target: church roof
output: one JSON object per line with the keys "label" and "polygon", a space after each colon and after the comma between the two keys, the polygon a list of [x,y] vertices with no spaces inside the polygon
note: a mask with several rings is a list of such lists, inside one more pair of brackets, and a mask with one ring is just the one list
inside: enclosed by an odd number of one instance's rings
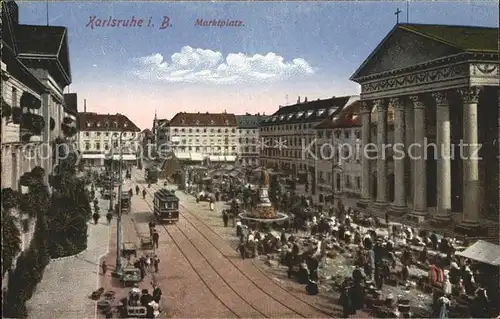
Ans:
{"label": "church roof", "polygon": [[[390,64],[394,64],[390,70],[413,66],[426,61],[434,60],[465,53],[478,53],[493,54],[498,53],[498,28],[474,26],[446,25],[424,24],[400,23],[395,26],[381,41],[350,78],[355,82],[369,73],[370,75],[389,70],[373,70],[373,64],[381,61],[384,55],[390,55],[392,51],[392,56],[387,56],[386,59],[392,59]],[[412,54],[412,59],[407,59],[405,56]],[[404,66],[399,60],[405,60]],[[421,54],[423,49],[427,54]],[[399,56],[394,56],[396,51]],[[418,41],[419,37],[422,41]],[[400,65],[396,65],[398,61]]]}
{"label": "church roof", "polygon": [[456,47],[465,51],[492,52],[498,52],[498,46],[499,28],[472,26],[448,25],[407,24],[400,24],[399,27],[404,29],[433,39],[440,42]]}

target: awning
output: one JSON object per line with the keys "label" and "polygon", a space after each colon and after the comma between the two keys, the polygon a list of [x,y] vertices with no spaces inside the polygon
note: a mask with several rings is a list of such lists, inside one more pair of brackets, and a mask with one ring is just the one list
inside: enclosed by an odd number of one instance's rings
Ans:
{"label": "awning", "polygon": [[[122,160],[127,161],[128,159],[128,161],[132,160],[136,160],[136,155],[134,154],[122,154]],[[113,154],[113,160],[117,160],[116,161],[120,160],[120,154]],[[106,159],[110,159],[110,156],[108,155],[106,156],[105,157]],[[104,155],[102,154],[99,154],[104,157]]]}
{"label": "awning", "polygon": [[188,153],[175,153],[176,157],[180,160],[189,160],[190,158],[190,154]]}
{"label": "awning", "polygon": [[105,155],[103,154],[84,154],[86,153],[82,154],[82,158],[85,159],[104,159],[105,157]]}
{"label": "awning", "polygon": [[457,255],[477,261],[487,264],[496,266],[500,266],[500,246],[495,244],[480,240],[477,241],[477,242],[470,246],[462,252],[456,252],[456,256]]}
{"label": "awning", "polygon": [[224,156],[211,156],[209,157],[210,161],[218,161],[216,162],[224,161]]}
{"label": "awning", "polygon": [[201,153],[190,153],[190,159],[193,161],[202,161],[203,159],[203,157]]}
{"label": "awning", "polygon": [[229,162],[234,162],[236,160],[236,156],[225,156],[225,160]]}

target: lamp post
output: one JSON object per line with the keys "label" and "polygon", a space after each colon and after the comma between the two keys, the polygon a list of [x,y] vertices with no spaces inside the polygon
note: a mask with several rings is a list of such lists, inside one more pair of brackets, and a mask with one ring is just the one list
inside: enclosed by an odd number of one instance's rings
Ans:
{"label": "lamp post", "polygon": [[[121,131],[119,137],[119,155],[118,176],[119,176],[117,208],[117,235],[116,258],[116,264],[114,276],[121,276],[122,272],[122,262],[121,258],[122,238],[122,192],[123,180],[122,176],[123,162],[123,152],[122,143],[123,135],[129,131]],[[114,156],[114,152],[112,152],[112,156]],[[129,132],[134,134],[136,132]]]}

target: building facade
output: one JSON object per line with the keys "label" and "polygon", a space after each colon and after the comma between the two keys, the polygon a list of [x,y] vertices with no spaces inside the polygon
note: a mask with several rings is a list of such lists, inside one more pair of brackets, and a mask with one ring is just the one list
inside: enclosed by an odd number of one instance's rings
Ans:
{"label": "building facade", "polygon": [[223,113],[191,113],[179,112],[172,118],[167,126],[165,144],[159,146],[159,153],[167,153],[172,151],[180,161],[191,163],[200,163],[207,159],[211,162],[217,163],[234,163],[238,153],[238,128],[235,114]]}
{"label": "building facade", "polygon": [[299,178],[300,182],[308,185],[307,192],[316,196],[316,159],[315,155],[316,143],[316,132],[315,127],[327,118],[331,118],[347,105],[349,105],[360,98],[356,96],[345,96],[313,101],[307,101],[307,98],[302,102],[298,99],[296,104],[282,107],[267,119],[261,122],[259,135],[263,145],[261,152],[261,165],[270,168],[287,173],[295,177]]}
{"label": "building facade", "polygon": [[[499,81],[498,50],[498,28],[407,24],[397,24],[353,75],[350,79],[361,84],[362,145],[367,145],[371,139],[373,111],[377,113],[377,146],[380,147],[387,142],[387,111],[389,106],[394,107],[394,143],[403,144],[408,153],[411,145],[415,145],[410,156],[394,159],[394,201],[389,200],[387,190],[392,182],[387,177],[388,162],[378,157],[375,164],[366,158],[362,158],[362,199],[372,208],[408,213],[410,217],[420,222],[430,217],[433,223],[450,226],[452,218],[461,224],[457,229],[476,229],[485,218],[498,219],[498,143],[493,142],[498,138],[497,130]],[[474,155],[477,149],[459,149],[463,145],[483,145],[479,150],[480,162]],[[376,167],[376,183],[372,183],[372,166]],[[376,199],[371,197],[376,192]]]}
{"label": "building facade", "polygon": [[[316,127],[317,137],[316,152],[318,159],[316,166],[319,192],[319,201],[322,202],[322,198],[332,194],[333,188],[333,199],[337,200],[341,199],[344,203],[354,207],[361,195],[362,183],[361,184],[362,164],[362,157],[371,154],[364,154],[361,142],[361,119],[360,112],[362,104],[359,100],[346,107],[331,119],[326,119]],[[393,143],[393,110],[391,106],[388,111],[388,144]],[[388,179],[394,179],[392,160],[393,154],[391,150],[387,150],[388,172]],[[371,136],[376,137],[376,114],[373,114],[372,131]],[[389,194],[388,197],[393,199],[394,193],[394,189],[388,189]],[[373,177],[372,184],[377,179]],[[371,139],[372,144],[377,140]],[[377,172],[372,171],[372,176]],[[375,198],[374,192],[371,197]]]}
{"label": "building facade", "polygon": [[126,116],[120,113],[114,114],[101,114],[89,112],[82,112],[78,114],[79,134],[79,147],[81,155],[82,164],[87,167],[96,168],[100,168],[104,167],[104,160],[112,157],[115,160],[120,159],[120,150],[121,148],[123,162],[126,168],[137,164],[137,154],[142,147],[141,142],[140,129]]}
{"label": "building facade", "polygon": [[[7,186],[20,191],[19,179],[24,173],[30,171],[37,166],[44,168],[47,174],[46,182],[56,163],[51,155],[54,141],[58,138],[73,137],[76,133],[76,123],[72,120],[74,111],[66,109],[63,91],[71,82],[71,77],[67,36],[67,28],[58,26],[42,26],[24,25],[19,22],[19,12],[17,4],[13,1],[2,1],[2,64],[2,188]],[[43,40],[50,37],[50,42]]]}
{"label": "building facade", "polygon": [[260,152],[261,148],[259,132],[260,123],[268,117],[259,114],[253,115],[248,113],[244,115],[236,115],[236,118],[238,126],[238,145],[239,143],[237,158],[237,164],[244,166],[258,166],[259,164]]}

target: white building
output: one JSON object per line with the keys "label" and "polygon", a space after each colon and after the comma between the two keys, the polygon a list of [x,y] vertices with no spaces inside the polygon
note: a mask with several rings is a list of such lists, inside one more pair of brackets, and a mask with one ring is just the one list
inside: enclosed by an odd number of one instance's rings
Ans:
{"label": "white building", "polygon": [[261,148],[259,132],[260,123],[268,117],[260,114],[252,115],[248,113],[244,115],[236,115],[236,119],[238,124],[238,141],[239,143],[237,159],[237,164],[245,166],[259,166],[260,150]]}
{"label": "white building", "polygon": [[316,195],[316,162],[315,157],[310,155],[309,148],[313,154],[315,149],[316,130],[314,128],[324,120],[332,117],[343,108],[348,105],[360,99],[356,96],[345,96],[313,101],[307,101],[307,97],[302,103],[299,98],[296,104],[282,107],[276,112],[264,121],[261,122],[260,129],[260,137],[265,145],[261,152],[261,165],[278,170],[299,178],[301,184],[308,183],[308,188],[307,192],[311,195]]}
{"label": "white building", "polygon": [[79,132],[79,149],[82,155],[82,160],[84,165],[90,167],[103,167],[105,159],[109,158],[112,154],[115,160],[119,160],[120,144],[120,134],[122,137],[121,144],[122,158],[126,168],[136,164],[137,158],[137,153],[140,149],[141,143],[140,129],[126,116],[120,113],[114,114],[100,114],[89,112],[83,112],[78,114]]}
{"label": "white building", "polygon": [[238,141],[237,122],[234,114],[224,113],[191,113],[179,112],[170,121],[167,127],[166,133],[165,144],[158,146],[158,153],[163,154],[172,150],[179,160],[189,163],[200,163],[207,158],[212,162],[225,162],[234,163],[238,152]]}

